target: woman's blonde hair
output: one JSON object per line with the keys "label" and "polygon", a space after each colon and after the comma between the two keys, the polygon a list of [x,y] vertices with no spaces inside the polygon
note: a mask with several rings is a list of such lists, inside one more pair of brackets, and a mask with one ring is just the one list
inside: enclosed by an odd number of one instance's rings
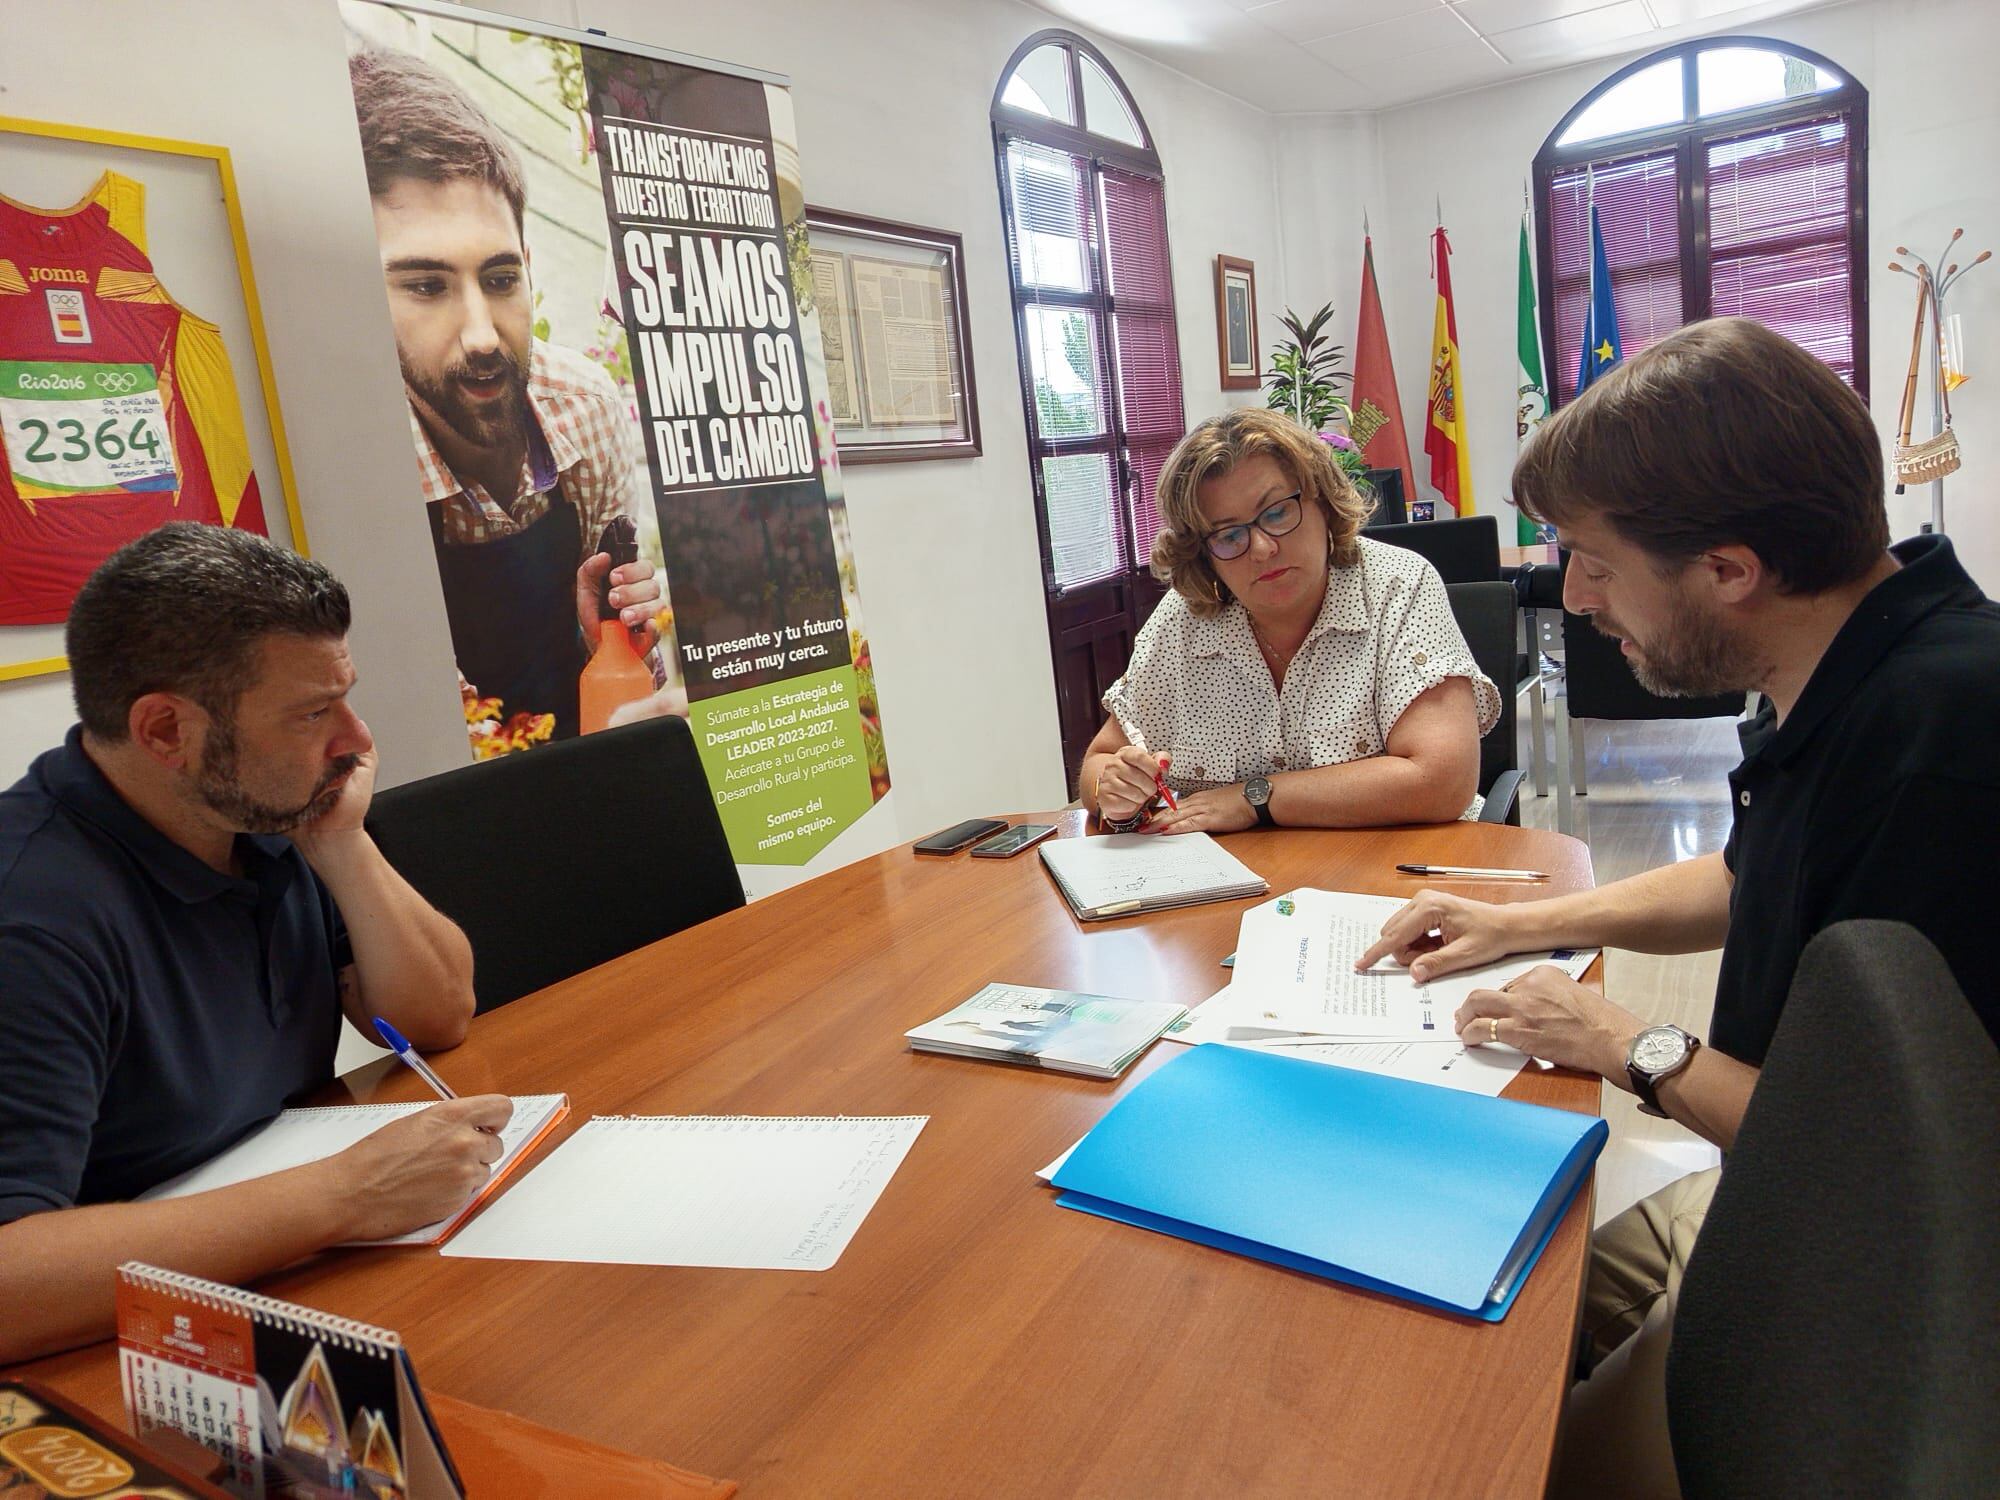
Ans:
{"label": "woman's blonde hair", "polygon": [[1204,540],[1214,529],[1200,511],[1198,492],[1204,482],[1225,476],[1250,459],[1265,455],[1276,461],[1298,487],[1303,501],[1319,503],[1327,517],[1330,566],[1352,566],[1359,558],[1358,533],[1373,507],[1342,470],[1327,443],[1286,415],[1266,408],[1242,407],[1199,424],[1185,436],[1168,457],[1156,484],[1157,507],[1162,523],[1152,549],[1151,572],[1178,592],[1197,616],[1213,615],[1234,598],[1215,571]]}

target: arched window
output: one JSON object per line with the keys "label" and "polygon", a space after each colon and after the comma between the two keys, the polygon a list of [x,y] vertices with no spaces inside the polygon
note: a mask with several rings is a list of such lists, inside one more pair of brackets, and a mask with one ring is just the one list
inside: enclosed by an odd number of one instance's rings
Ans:
{"label": "arched window", "polygon": [[1160,161],[1136,103],[1104,55],[1075,34],[1051,29],[1028,38],[1009,59],[994,98],[992,116],[1065,758],[1071,778],[1102,718],[1100,695],[1124,669],[1136,631],[1161,594],[1146,565],[1158,523],[1153,492],[1158,473],[1185,427]]}
{"label": "arched window", "polygon": [[1791,44],[1731,36],[1681,44],[1629,64],[1583,98],[1547,137],[1534,166],[1544,342],[1552,357],[1551,391],[1558,406],[1574,395],[1589,274],[1588,205],[1594,193],[1610,268],[1624,353],[1628,358],[1684,323],[1710,316],[1737,315],[1756,319],[1811,351],[1867,397],[1866,90],[1824,58]]}

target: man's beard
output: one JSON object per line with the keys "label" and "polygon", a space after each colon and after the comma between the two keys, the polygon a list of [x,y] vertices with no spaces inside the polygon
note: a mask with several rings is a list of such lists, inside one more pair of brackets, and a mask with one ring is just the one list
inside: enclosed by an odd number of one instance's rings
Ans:
{"label": "man's beard", "polygon": [[238,778],[238,749],[233,721],[215,715],[205,741],[201,762],[194,776],[193,790],[200,801],[238,831],[254,834],[285,834],[313,821],[331,809],[340,796],[344,779],[359,764],[359,754],[339,756],[322,775],[311,797],[296,807],[284,807],[259,800],[246,790]]}
{"label": "man's beard", "polygon": [[[459,360],[449,365],[435,378],[420,375],[405,361],[401,369],[406,383],[432,412],[466,442],[482,448],[496,448],[525,437],[528,411],[525,374],[511,352],[503,348],[477,361]],[[503,377],[509,387],[505,398],[489,407],[487,416],[476,412],[459,383],[467,379],[487,379],[497,376]]]}
{"label": "man's beard", "polygon": [[[1729,632],[1716,618],[1695,606],[1684,591],[1676,590],[1669,619],[1652,640],[1633,643],[1637,652],[1626,658],[1640,684],[1654,694],[1666,697],[1692,697],[1746,691],[1759,686],[1767,667],[1754,648]],[[1592,624],[1601,634],[1633,639],[1600,614],[1592,618]]]}

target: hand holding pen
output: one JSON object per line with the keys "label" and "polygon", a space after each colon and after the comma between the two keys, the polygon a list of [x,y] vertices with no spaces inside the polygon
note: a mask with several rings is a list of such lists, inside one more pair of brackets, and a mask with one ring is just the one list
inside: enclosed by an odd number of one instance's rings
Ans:
{"label": "hand holding pen", "polygon": [[1097,810],[1100,818],[1109,823],[1125,822],[1150,810],[1163,799],[1171,806],[1177,806],[1165,784],[1167,755],[1156,756],[1140,745],[1128,744],[1119,748],[1104,764],[1099,773],[1096,789]]}
{"label": "hand holding pen", "polygon": [[454,1101],[460,1098],[422,1058],[394,1026],[384,1018],[373,1018],[373,1025],[385,1045],[389,1047],[401,1061],[410,1066],[441,1100]]}

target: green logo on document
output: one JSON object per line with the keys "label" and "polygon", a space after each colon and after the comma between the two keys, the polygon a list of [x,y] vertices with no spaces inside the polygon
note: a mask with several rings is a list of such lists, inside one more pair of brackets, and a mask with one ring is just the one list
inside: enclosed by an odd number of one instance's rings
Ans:
{"label": "green logo on document", "polygon": [[1290,898],[1281,898],[1277,903],[1277,910],[1280,916],[1291,916],[1296,912],[1295,904]]}

